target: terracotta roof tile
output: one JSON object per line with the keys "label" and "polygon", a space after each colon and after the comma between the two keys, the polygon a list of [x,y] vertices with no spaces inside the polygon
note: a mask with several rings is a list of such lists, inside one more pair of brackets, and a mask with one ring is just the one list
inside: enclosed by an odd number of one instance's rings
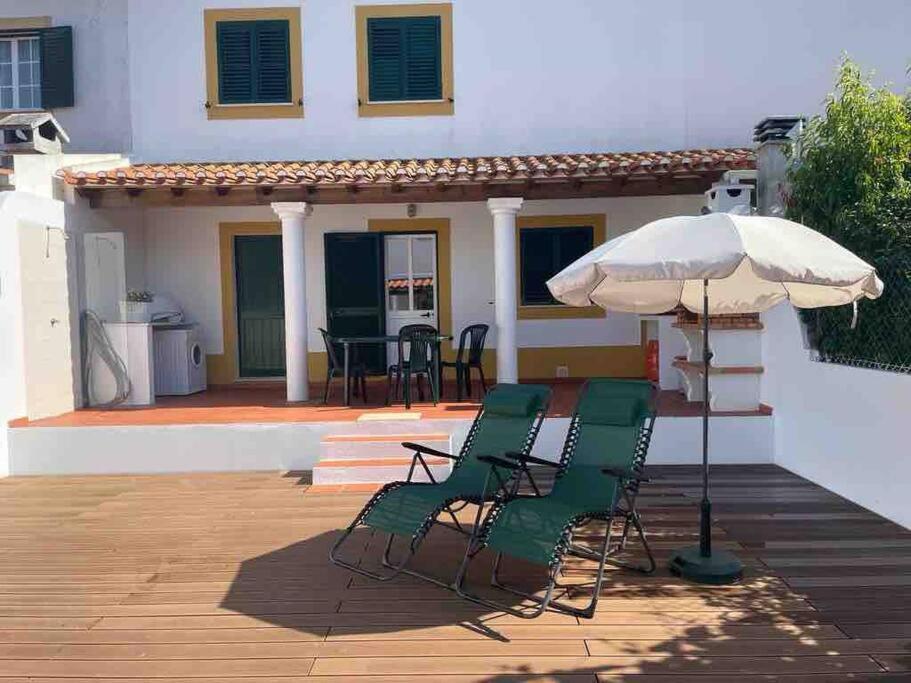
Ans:
{"label": "terracotta roof tile", "polygon": [[752,149],[707,149],[677,151],[569,154],[463,158],[314,161],[137,164],[107,171],[83,171],[76,168],[61,169],[58,174],[68,184],[86,187],[133,187],[194,185],[306,185],[329,186],[435,183],[471,184],[495,181],[604,179],[623,176],[685,175],[755,167],[755,155]]}

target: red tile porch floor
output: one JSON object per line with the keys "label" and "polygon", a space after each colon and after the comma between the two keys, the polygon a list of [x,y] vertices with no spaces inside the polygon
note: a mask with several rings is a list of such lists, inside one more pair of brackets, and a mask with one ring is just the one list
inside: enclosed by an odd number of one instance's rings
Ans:
{"label": "red tile porch floor", "polygon": [[[18,419],[10,422],[11,427],[41,426],[52,427],[251,423],[354,421],[366,414],[401,414],[406,412],[403,404],[397,403],[387,407],[382,402],[385,397],[385,383],[374,382],[368,385],[369,402],[365,404],[355,396],[350,407],[341,405],[341,387],[335,386],[328,406],[321,402],[322,386],[313,386],[310,395],[321,398],[302,404],[290,404],[285,401],[285,388],[283,382],[270,382],[214,386],[204,392],[189,396],[161,397],[152,407],[112,409],[83,409],[57,416],[33,421]],[[428,402],[414,402],[411,412],[423,419],[470,419],[477,409],[478,397],[461,402],[455,402],[455,387],[447,383],[444,387],[443,401],[436,406]],[[553,417],[570,416],[581,381],[563,381],[553,383],[554,394],[548,415]],[[665,416],[697,416],[701,414],[701,404],[688,402],[678,392],[662,391],[659,397],[659,414]],[[760,411],[717,413],[721,415],[750,415],[771,414],[771,409],[763,405]]]}

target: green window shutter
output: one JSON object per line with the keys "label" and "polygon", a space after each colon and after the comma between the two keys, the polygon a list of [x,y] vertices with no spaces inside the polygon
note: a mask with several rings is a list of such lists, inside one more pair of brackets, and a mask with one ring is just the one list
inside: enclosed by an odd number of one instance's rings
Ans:
{"label": "green window shutter", "polygon": [[255,40],[256,50],[255,55],[257,80],[256,101],[262,103],[286,103],[291,101],[290,59],[289,38],[289,25],[286,20],[256,21]]}
{"label": "green window shutter", "polygon": [[219,103],[224,104],[281,103],[291,101],[289,32],[288,22],[279,20],[263,21],[226,21],[217,23],[216,32],[218,67]]}
{"label": "green window shutter", "polygon": [[367,24],[369,91],[369,100],[375,102],[421,100],[438,100],[442,98],[441,53],[441,32],[439,15],[422,17],[393,17],[369,18]]}
{"label": "green window shutter", "polygon": [[547,280],[552,277],[593,248],[593,228],[589,226],[576,227],[532,228],[520,229],[521,289],[521,305],[554,305],[559,303],[551,295],[546,285]]}
{"label": "green window shutter", "polygon": [[405,100],[438,100],[442,98],[440,16],[416,17],[407,19],[405,23],[406,47],[406,85]]}
{"label": "green window shutter", "polygon": [[546,280],[550,277],[553,264],[552,244],[553,240],[549,229],[536,228],[520,230],[521,286],[521,305],[543,305],[552,304],[553,300],[546,286]]}
{"label": "green window shutter", "polygon": [[404,100],[403,37],[398,20],[390,18],[369,18],[368,23],[368,50],[369,96],[371,102]]}
{"label": "green window shutter", "polygon": [[74,80],[72,28],[68,26],[58,26],[43,29],[39,32],[40,60],[41,106],[45,109],[50,109],[74,106]]}
{"label": "green window shutter", "polygon": [[219,102],[223,104],[237,104],[250,103],[254,101],[253,47],[254,39],[253,22],[228,21],[217,23],[217,47]]}

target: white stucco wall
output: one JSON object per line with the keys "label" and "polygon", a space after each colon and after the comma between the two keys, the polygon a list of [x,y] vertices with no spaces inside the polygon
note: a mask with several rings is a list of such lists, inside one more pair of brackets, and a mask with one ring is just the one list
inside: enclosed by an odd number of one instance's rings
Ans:
{"label": "white stucco wall", "polygon": [[279,3],[301,6],[305,119],[210,121],[206,118],[203,25],[203,7],[248,7],[276,5],[273,0],[129,0],[130,83],[135,155],[145,160],[317,158],[533,153],[566,151],[668,149],[749,144],[753,124],[770,113],[815,113],[830,89],[837,61],[845,50],[887,80],[904,84],[911,5],[905,0],[780,0],[734,5],[716,0],[642,0],[627,3],[596,0],[453,0],[455,116],[360,119],[357,114],[354,4],[390,3],[398,0],[313,0]]}
{"label": "white stucco wall", "polygon": [[203,31],[203,8],[274,6],[273,0],[0,0],[0,18],[50,16],[54,25],[72,25],[74,32],[76,106],[54,111],[73,139],[68,151],[134,152],[144,160],[317,158],[492,154],[567,151],[663,149],[749,144],[752,125],[769,113],[818,111],[844,51],[900,88],[906,81],[907,27],[911,22],[911,4],[903,0],[825,0],[767,0],[760,11],[749,5],[735,6],[715,0],[642,0],[633,4],[589,0],[453,0],[455,116],[363,118],[357,117],[354,4],[402,2],[395,0],[298,0],[281,4],[301,7],[305,119],[208,121],[203,104],[206,100]]}
{"label": "white stucco wall", "polygon": [[[152,208],[145,211],[145,283],[151,290],[170,294],[183,306],[189,318],[201,324],[208,353],[223,352],[218,227],[221,221],[278,221],[269,207]],[[418,206],[418,217],[449,217],[451,233],[453,331],[457,331],[470,322],[494,322],[493,221],[484,203],[429,203]],[[405,218],[405,205],[351,205],[347,206],[316,206],[306,225],[307,239],[306,249],[309,344],[312,351],[324,348],[317,328],[325,325],[324,234],[329,231],[366,231],[368,218]],[[532,201],[524,204],[520,215],[605,213],[609,238],[662,216],[697,213],[702,197],[689,195],[645,198],[611,198],[584,200]],[[612,314],[608,318],[568,320],[521,320],[518,324],[518,345],[522,347],[620,345],[639,344],[640,327],[637,315]],[[490,340],[491,347],[496,345],[495,334]]]}
{"label": "white stucco wall", "polygon": [[18,228],[16,219],[0,211],[0,360],[0,436],[0,477],[9,474],[8,421],[26,416],[23,349],[22,318]]}
{"label": "white stucco wall", "polygon": [[127,58],[127,3],[119,0],[0,0],[0,20],[18,17],[50,16],[54,26],[69,25],[73,28],[75,106],[57,109],[53,113],[70,136],[71,142],[65,150],[69,152],[94,152],[127,151],[131,146],[131,136]]}
{"label": "white stucco wall", "polygon": [[87,232],[117,229],[125,233],[125,257],[132,276],[132,286],[143,286],[144,278],[142,212],[131,209],[111,210],[94,210],[55,180],[54,173],[59,167],[89,163],[101,166],[121,163],[119,157],[108,155],[20,155],[13,158],[16,190],[2,194],[2,213],[8,214],[10,228],[17,233],[15,256],[19,271],[19,319],[21,323],[20,351],[24,381],[24,411],[11,417],[38,418],[60,414],[81,405],[80,318],[84,305],[84,264],[82,260],[82,235]]}
{"label": "white stucco wall", "polygon": [[814,362],[805,346],[798,316],[793,308],[783,304],[764,314],[763,355],[763,401],[774,407],[775,462],[879,514],[911,528],[911,504],[908,493],[908,483],[911,479],[911,456],[907,435],[908,408],[911,404],[911,376],[893,373]]}

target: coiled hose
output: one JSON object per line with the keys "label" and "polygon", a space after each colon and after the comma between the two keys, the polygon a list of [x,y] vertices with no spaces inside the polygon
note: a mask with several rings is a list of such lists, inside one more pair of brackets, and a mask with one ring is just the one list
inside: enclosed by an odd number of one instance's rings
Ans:
{"label": "coiled hose", "polygon": [[[87,309],[83,314],[81,332],[83,386],[89,405],[99,408],[111,408],[123,403],[130,395],[132,388],[127,368],[125,364],[118,354],[106,332],[103,323],[96,313]],[[110,370],[116,383],[115,395],[110,401],[101,403],[95,397],[93,387],[93,369],[92,358],[96,354]]]}

